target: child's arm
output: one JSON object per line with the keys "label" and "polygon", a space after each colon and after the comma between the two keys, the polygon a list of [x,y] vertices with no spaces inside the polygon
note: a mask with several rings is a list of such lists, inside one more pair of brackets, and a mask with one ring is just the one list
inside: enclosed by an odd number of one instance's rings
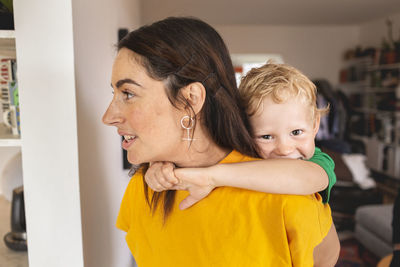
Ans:
{"label": "child's arm", "polygon": [[328,186],[328,177],[323,168],[312,162],[294,159],[269,159],[267,160],[254,161],[231,164],[221,164],[212,166],[204,170],[210,178],[210,183],[216,187],[223,186],[229,186],[269,193],[306,195],[321,191]]}
{"label": "child's arm", "polygon": [[208,195],[215,187],[224,186],[229,186],[269,193],[307,195],[320,191],[326,188],[328,184],[328,177],[323,168],[312,162],[294,159],[271,159],[228,164],[220,164],[209,167],[201,168],[180,168],[173,170],[173,164],[169,163],[153,163],[145,175],[145,180],[152,189],[156,191],[161,191],[169,189],[188,190],[190,194],[180,205],[181,210],[187,208],[194,204]]}
{"label": "child's arm", "polygon": [[307,160],[317,164],[324,169],[328,177],[328,181],[329,181],[328,185],[323,191],[319,191],[319,192],[322,197],[323,203],[328,203],[330,198],[330,193],[333,186],[336,182],[336,175],[334,171],[335,165],[335,164],[332,158],[327,154],[323,152],[317,147],[315,149],[314,155],[309,159]]}
{"label": "child's arm", "polygon": [[320,192],[324,203],[329,202],[330,190],[337,180],[334,171],[335,164],[328,154],[321,152],[320,148],[315,148],[315,152],[312,158],[308,160],[284,159],[269,159],[260,161],[244,162],[233,164],[223,164],[210,167],[211,171],[208,172],[211,182],[215,187],[222,186],[230,186],[269,193],[284,194],[306,195]]}
{"label": "child's arm", "polygon": [[306,195],[315,193],[326,188],[328,184],[328,177],[323,168],[312,162],[302,160],[290,159],[271,159],[264,160],[244,162],[228,164],[220,164],[205,168],[184,168],[175,170],[175,175],[183,184],[178,189],[188,190],[190,194],[186,199],[181,202],[180,207],[182,209],[188,208],[209,194],[215,187],[226,186],[241,188],[251,190],[268,193]]}

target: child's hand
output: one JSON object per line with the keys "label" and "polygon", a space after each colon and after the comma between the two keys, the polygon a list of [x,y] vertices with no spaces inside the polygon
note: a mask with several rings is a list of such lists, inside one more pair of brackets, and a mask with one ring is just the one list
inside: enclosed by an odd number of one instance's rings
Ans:
{"label": "child's hand", "polygon": [[204,198],[216,187],[213,181],[211,176],[207,174],[209,169],[210,168],[178,168],[174,171],[176,176],[180,182],[173,188],[180,190],[185,190],[189,191],[190,195],[183,200],[179,205],[181,210],[188,208]]}
{"label": "child's hand", "polygon": [[175,168],[175,164],[168,162],[155,162],[150,165],[145,175],[145,180],[148,185],[153,191],[160,192],[166,190],[186,190],[191,194],[181,202],[179,206],[181,210],[183,210],[190,207],[207,196],[215,187],[212,177],[208,174],[209,168]]}
{"label": "child's hand", "polygon": [[155,162],[151,163],[145,175],[145,180],[149,187],[156,192],[160,192],[166,190],[173,190],[175,185],[179,183],[179,180],[175,177],[174,170],[175,167],[173,163],[169,162]]}

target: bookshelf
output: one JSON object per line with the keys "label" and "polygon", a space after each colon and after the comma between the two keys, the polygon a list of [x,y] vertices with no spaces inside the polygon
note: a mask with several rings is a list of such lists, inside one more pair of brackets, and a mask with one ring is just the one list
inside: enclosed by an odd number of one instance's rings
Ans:
{"label": "bookshelf", "polygon": [[[9,90],[7,90],[8,85],[8,81],[14,79],[12,78],[5,80],[2,75],[0,78],[1,87],[0,104],[0,147],[20,147],[21,145],[20,135],[16,133],[13,129],[6,125],[4,121],[10,116],[14,116],[14,122],[16,122],[16,111],[11,112],[4,114],[10,107],[11,96]],[[15,31],[11,30],[0,30],[0,58],[4,58],[15,59],[16,57],[15,35]],[[10,69],[10,73],[12,73],[12,67],[10,63]],[[2,67],[5,66],[2,61]]]}
{"label": "bookshelf", "polygon": [[0,147],[20,147],[21,145],[21,140],[19,139],[0,139]]}
{"label": "bookshelf", "polygon": [[15,39],[15,31],[13,30],[0,30],[0,38],[5,39]]}
{"label": "bookshelf", "polygon": [[365,146],[365,151],[367,158],[367,166],[373,171],[394,179],[400,181],[400,107],[399,103],[400,95],[400,63],[390,64],[377,64],[370,58],[366,57],[358,60],[345,63],[340,75],[341,82],[339,88],[348,96],[351,108],[350,121],[350,139],[363,142]]}

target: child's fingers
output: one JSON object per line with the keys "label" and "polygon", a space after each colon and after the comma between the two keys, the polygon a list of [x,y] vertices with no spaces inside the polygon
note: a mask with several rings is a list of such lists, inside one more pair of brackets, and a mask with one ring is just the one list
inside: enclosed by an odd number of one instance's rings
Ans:
{"label": "child's fingers", "polygon": [[188,190],[188,186],[186,184],[182,183],[179,183],[175,185],[170,189],[175,190]]}
{"label": "child's fingers", "polygon": [[166,180],[165,176],[162,175],[157,177],[157,180],[160,185],[160,186],[164,188],[164,190],[166,189],[170,189],[175,185],[171,183],[167,180]]}
{"label": "child's fingers", "polygon": [[191,195],[190,195],[183,200],[181,202],[179,205],[179,208],[182,210],[186,209],[190,207],[199,201],[199,199],[197,199]]}
{"label": "child's fingers", "polygon": [[[161,165],[157,166],[157,169],[155,169],[154,174],[154,179],[165,189],[171,189],[174,185],[174,184],[171,180],[173,181],[175,178],[173,170],[173,164],[167,163],[161,163]],[[171,177],[172,175],[172,179]]]}
{"label": "child's fingers", "polygon": [[146,181],[147,185],[154,191],[159,192],[165,190],[163,186],[157,182],[151,181],[153,180],[150,180]]}
{"label": "child's fingers", "polygon": [[174,185],[178,184],[179,180],[175,176],[174,169],[175,165],[169,162],[152,162],[149,167],[145,175],[145,180],[151,189],[157,192],[173,189]]}
{"label": "child's fingers", "polygon": [[162,191],[166,189],[164,185],[158,181],[161,179],[157,176],[160,176],[159,171],[161,169],[162,165],[162,163],[158,162],[153,162],[149,167],[145,175],[145,180],[148,186],[154,191],[158,192]]}
{"label": "child's fingers", "polygon": [[163,177],[163,181],[165,181],[171,184],[172,185],[178,184],[179,182],[178,178],[176,177],[174,172],[175,166],[173,163],[169,162],[164,162],[161,169],[162,177]]}
{"label": "child's fingers", "polygon": [[147,185],[154,191],[159,192],[165,190],[164,186],[163,186],[159,183],[158,182],[158,181],[151,179],[147,179],[145,178]]}

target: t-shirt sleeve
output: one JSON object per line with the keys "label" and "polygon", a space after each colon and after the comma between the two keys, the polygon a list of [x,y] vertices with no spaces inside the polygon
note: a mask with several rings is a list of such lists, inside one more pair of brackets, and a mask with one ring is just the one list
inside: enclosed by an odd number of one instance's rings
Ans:
{"label": "t-shirt sleeve", "polygon": [[116,227],[121,230],[128,232],[129,228],[130,228],[132,216],[134,187],[133,183],[134,179],[138,179],[137,175],[135,174],[131,179],[126,189],[120,205],[120,209],[118,215],[116,223]]}
{"label": "t-shirt sleeve", "polygon": [[284,206],[283,212],[288,242],[293,267],[294,266],[302,267],[313,266],[314,261],[313,256],[313,252],[315,247],[320,244],[330,229],[332,222],[329,205],[323,204],[318,194],[313,195],[299,196],[290,195]]}
{"label": "t-shirt sleeve", "polygon": [[308,160],[315,163],[322,167],[324,169],[328,176],[329,182],[328,187],[324,190],[318,193],[322,194],[321,195],[324,203],[328,203],[329,201],[331,189],[336,182],[336,175],[334,171],[335,165],[335,164],[331,157],[327,154],[323,152],[318,148],[316,146],[314,155]]}

